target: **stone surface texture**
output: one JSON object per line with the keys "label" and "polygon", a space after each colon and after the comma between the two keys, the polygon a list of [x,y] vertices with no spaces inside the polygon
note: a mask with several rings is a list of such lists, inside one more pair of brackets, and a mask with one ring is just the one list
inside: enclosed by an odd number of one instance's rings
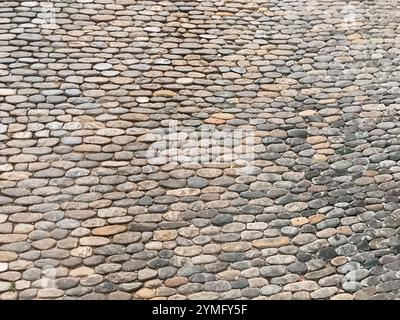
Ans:
{"label": "stone surface texture", "polygon": [[[212,0],[78,0],[22,1],[0,2],[0,299],[265,299],[395,300],[400,298],[400,88],[400,7],[398,1]],[[241,139],[230,139],[232,133],[248,132]],[[230,147],[212,144],[216,141],[233,142]],[[201,143],[196,144],[196,137],[203,134]],[[248,137],[254,142],[246,146]]]}

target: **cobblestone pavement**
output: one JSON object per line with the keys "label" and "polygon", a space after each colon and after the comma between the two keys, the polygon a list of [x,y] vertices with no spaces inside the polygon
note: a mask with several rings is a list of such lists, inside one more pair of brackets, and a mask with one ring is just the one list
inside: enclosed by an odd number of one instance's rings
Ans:
{"label": "cobblestone pavement", "polygon": [[400,42],[399,38],[400,8],[398,1],[274,0],[157,1],[133,0],[57,0],[49,1],[0,1],[0,299],[399,299],[400,277],[400,135]]}

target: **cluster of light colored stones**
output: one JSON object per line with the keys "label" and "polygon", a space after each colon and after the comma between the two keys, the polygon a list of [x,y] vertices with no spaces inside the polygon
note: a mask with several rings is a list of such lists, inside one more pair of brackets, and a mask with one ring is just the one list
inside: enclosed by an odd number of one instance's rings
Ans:
{"label": "cluster of light colored stones", "polygon": [[[0,2],[0,299],[399,299],[400,280],[400,206],[400,109],[399,6],[397,1],[352,1],[350,6],[346,1],[270,0],[164,0],[78,0],[22,1]],[[252,157],[244,169],[242,160],[208,162],[198,156],[208,152],[207,146],[185,143],[187,137],[203,131],[214,134],[240,130],[253,133]],[[164,148],[156,143],[167,134],[172,122],[178,129],[174,134],[179,157],[172,159],[161,156]]]}

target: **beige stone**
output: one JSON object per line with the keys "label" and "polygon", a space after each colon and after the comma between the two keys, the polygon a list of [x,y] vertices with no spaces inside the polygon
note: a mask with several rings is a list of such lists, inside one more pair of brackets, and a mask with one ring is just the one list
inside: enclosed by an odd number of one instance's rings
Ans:
{"label": "beige stone", "polygon": [[291,224],[294,226],[300,226],[308,223],[308,219],[305,217],[299,217],[291,219]]}
{"label": "beige stone", "polygon": [[113,78],[110,78],[111,82],[115,84],[122,85],[129,84],[134,82],[134,80],[133,78],[125,77],[117,77]]}
{"label": "beige stone", "polygon": [[140,288],[134,295],[134,297],[137,299],[150,299],[155,297],[155,291],[154,289],[144,288]]}
{"label": "beige stone", "polygon": [[192,257],[200,254],[201,253],[203,248],[200,246],[181,246],[183,247],[178,247],[174,249],[175,254],[179,256]]}
{"label": "beige stone", "polygon": [[88,267],[82,266],[83,267],[79,267],[70,271],[69,274],[72,277],[85,277],[91,275],[95,273],[94,270]]}
{"label": "beige stone", "polygon": [[197,170],[197,175],[204,178],[215,178],[221,175],[222,175],[223,171],[221,169],[213,168],[204,168]]}
{"label": "beige stone", "polygon": [[286,138],[287,136],[287,132],[285,130],[275,129],[273,130],[271,130],[269,134],[271,137],[282,138]]}
{"label": "beige stone", "polygon": [[53,239],[49,238],[47,239],[43,239],[36,241],[32,242],[32,246],[37,249],[42,250],[50,249],[52,247],[57,243],[57,241]]}
{"label": "beige stone", "polygon": [[353,233],[351,227],[349,226],[340,226],[338,227],[337,228],[337,232],[340,234],[347,235],[351,235]]}
{"label": "beige stone", "polygon": [[343,293],[336,295],[330,298],[330,300],[353,300],[353,296],[350,294],[346,293]]}
{"label": "beige stone", "polygon": [[206,123],[213,124],[217,125],[225,123],[226,120],[216,118],[210,117],[212,118],[208,118],[203,121]]}
{"label": "beige stone", "polygon": [[216,275],[217,277],[217,279],[231,281],[237,280],[240,276],[240,271],[238,270],[227,270],[220,272]]}
{"label": "beige stone", "polygon": [[320,222],[325,219],[325,215],[321,214],[316,214],[311,216],[310,217],[309,215],[308,220],[310,224],[316,224]]}
{"label": "beige stone", "polygon": [[178,234],[176,230],[156,230],[155,232],[154,230],[153,236],[154,240],[161,241],[167,241],[174,240],[177,236]]}
{"label": "beige stone", "polygon": [[14,95],[16,94],[16,90],[14,89],[4,88],[0,88],[0,96],[7,96]]}
{"label": "beige stone", "polygon": [[5,172],[1,174],[0,175],[0,179],[6,180],[17,181],[28,179],[31,174],[33,174],[29,172],[17,171],[14,171],[10,172]]}
{"label": "beige stone", "polygon": [[232,114],[226,113],[216,113],[211,116],[218,119],[227,120],[233,119],[236,117]]}
{"label": "beige stone", "polygon": [[108,226],[107,226],[96,228],[92,230],[92,234],[96,236],[107,236],[112,235],[123,232],[128,228],[126,226],[118,225],[110,225]]}
{"label": "beige stone", "polygon": [[101,246],[110,243],[110,241],[108,238],[95,236],[87,236],[89,237],[84,237],[80,239],[80,245],[85,246]]}
{"label": "beige stone", "polygon": [[26,240],[27,239],[27,235],[25,234],[0,234],[0,244],[12,243]]}
{"label": "beige stone", "polygon": [[334,257],[330,262],[332,265],[336,267],[344,264],[348,261],[348,258],[344,256],[336,256],[338,257]]}
{"label": "beige stone", "polygon": [[311,136],[306,139],[306,142],[312,144],[317,144],[322,143],[327,141],[327,137],[323,136]]}
{"label": "beige stone", "polygon": [[64,291],[60,289],[54,288],[46,288],[38,290],[38,295],[36,296],[40,299],[52,299],[63,296],[64,295]]}
{"label": "beige stone", "polygon": [[313,147],[316,151],[317,150],[318,154],[329,155],[331,155],[335,153],[335,151],[334,150],[329,148],[330,144],[331,143],[327,142],[325,143],[321,143],[313,145]]}
{"label": "beige stone", "polygon": [[10,216],[9,220],[13,222],[22,223],[31,223],[39,221],[42,217],[42,214],[38,213],[22,212],[20,213],[16,213],[11,216]]}
{"label": "beige stone", "polygon": [[252,243],[253,246],[259,249],[270,248],[277,248],[283,246],[289,245],[290,243],[290,241],[288,237],[277,237],[275,238],[268,238],[253,240]]}
{"label": "beige stone", "polygon": [[176,93],[174,91],[168,90],[157,90],[159,91],[155,91],[153,95],[156,97],[172,97],[176,96]]}
{"label": "beige stone", "polygon": [[83,247],[78,247],[71,250],[71,255],[74,256],[84,258],[91,256],[93,252],[93,250],[91,247],[87,246],[81,246]]}
{"label": "beige stone", "polygon": [[252,245],[250,243],[246,242],[233,242],[231,243],[226,243],[222,244],[222,250],[226,252],[244,252],[250,249],[251,249]]}
{"label": "beige stone", "polygon": [[16,260],[18,258],[18,254],[13,252],[4,251],[0,251],[0,262],[8,262]]}
{"label": "beige stone", "polygon": [[313,160],[317,161],[318,162],[323,162],[327,160],[328,159],[327,156],[326,156],[322,154],[316,154],[313,156]]}
{"label": "beige stone", "polygon": [[285,84],[262,84],[261,87],[263,90],[275,92],[279,92],[283,90],[287,90],[289,87],[289,85]]}
{"label": "beige stone", "polygon": [[305,202],[294,202],[292,203],[287,204],[283,207],[286,208],[284,209],[290,212],[300,212],[304,210],[308,207],[308,204]]}
{"label": "beige stone", "polygon": [[318,112],[314,110],[305,110],[300,112],[299,111],[299,115],[303,117],[315,115]]}
{"label": "beige stone", "polygon": [[317,232],[316,235],[319,238],[328,238],[334,236],[337,232],[338,231],[334,228],[327,228]]}
{"label": "beige stone", "polygon": [[201,291],[203,292],[199,292],[191,294],[188,297],[189,300],[214,300],[218,299],[219,295],[219,293],[210,291]]}

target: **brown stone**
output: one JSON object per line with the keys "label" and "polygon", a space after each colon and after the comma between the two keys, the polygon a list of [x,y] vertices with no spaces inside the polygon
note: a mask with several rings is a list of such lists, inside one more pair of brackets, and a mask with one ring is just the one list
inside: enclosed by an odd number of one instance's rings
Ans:
{"label": "brown stone", "polygon": [[164,284],[168,287],[178,287],[184,284],[188,283],[188,279],[185,277],[176,277],[172,278],[165,280]]}

